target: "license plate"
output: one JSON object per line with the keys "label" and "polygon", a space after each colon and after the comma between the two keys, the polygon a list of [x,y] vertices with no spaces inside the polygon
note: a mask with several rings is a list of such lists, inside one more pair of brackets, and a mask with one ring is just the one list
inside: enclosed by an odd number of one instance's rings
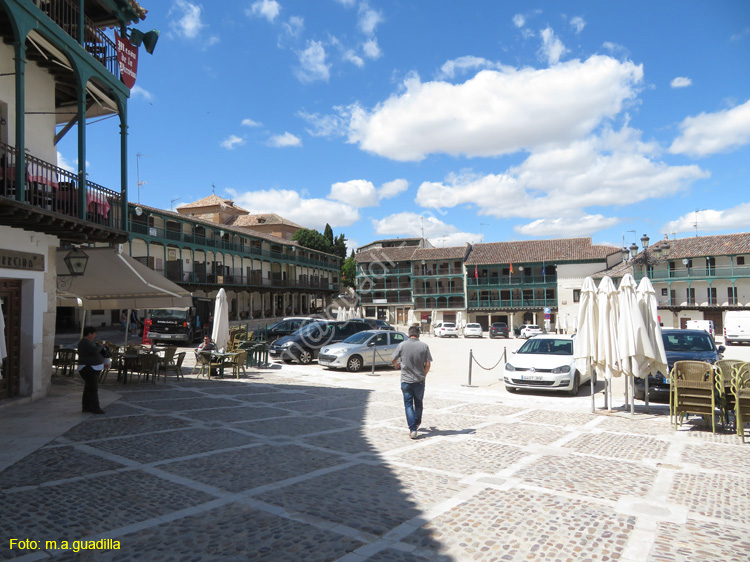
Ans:
{"label": "license plate", "polygon": [[535,381],[541,381],[543,376],[539,375],[522,375],[521,378],[522,380]]}

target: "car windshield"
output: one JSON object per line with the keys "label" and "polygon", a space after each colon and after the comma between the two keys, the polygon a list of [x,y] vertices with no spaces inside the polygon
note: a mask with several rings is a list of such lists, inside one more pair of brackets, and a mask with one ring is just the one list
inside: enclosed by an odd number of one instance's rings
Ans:
{"label": "car windshield", "polygon": [[498,328],[502,328],[506,326],[506,324],[502,323],[493,323],[492,326]]}
{"label": "car windshield", "polygon": [[367,332],[359,332],[346,338],[342,343],[353,344],[365,344],[372,336],[372,334]]}
{"label": "car windshield", "polygon": [[471,323],[466,325],[467,328],[471,328],[475,329],[477,328],[481,328],[480,324]]}
{"label": "car windshield", "polygon": [[681,352],[691,352],[714,351],[714,345],[709,333],[663,333],[663,340],[666,351]]}
{"label": "car windshield", "polygon": [[446,322],[442,324],[442,327],[447,328],[453,328],[456,326],[452,323],[450,323]]}
{"label": "car windshield", "polygon": [[534,354],[557,355],[573,355],[573,342],[569,339],[539,339],[535,338],[529,340],[518,350],[517,354]]}
{"label": "car windshield", "polygon": [[528,325],[527,324],[526,329],[539,329],[539,326],[535,325]]}
{"label": "car windshield", "polygon": [[156,319],[165,320],[183,320],[187,318],[187,310],[171,309],[156,309],[152,311],[151,316],[152,320]]}

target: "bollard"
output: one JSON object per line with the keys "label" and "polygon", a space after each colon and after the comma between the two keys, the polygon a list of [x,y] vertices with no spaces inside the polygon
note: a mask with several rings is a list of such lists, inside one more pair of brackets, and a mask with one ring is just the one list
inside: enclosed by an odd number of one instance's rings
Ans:
{"label": "bollard", "polygon": [[370,376],[380,376],[378,375],[375,374],[376,352],[376,346],[373,346],[373,351],[372,366]]}
{"label": "bollard", "polygon": [[461,386],[468,387],[475,387],[471,384],[472,380],[472,371],[473,353],[473,349],[470,349],[469,361],[468,378],[468,384]]}

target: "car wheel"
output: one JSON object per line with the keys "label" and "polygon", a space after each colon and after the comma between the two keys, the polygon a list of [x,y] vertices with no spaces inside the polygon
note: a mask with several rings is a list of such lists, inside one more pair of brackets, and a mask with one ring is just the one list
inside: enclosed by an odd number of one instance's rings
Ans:
{"label": "car wheel", "polygon": [[311,363],[312,359],[312,352],[308,350],[302,350],[299,354],[298,359],[299,363],[303,365],[306,365]]}
{"label": "car wheel", "polygon": [[347,367],[348,371],[353,372],[357,372],[361,370],[363,366],[363,362],[362,358],[358,355],[353,355],[348,359],[347,363]]}
{"label": "car wheel", "polygon": [[572,388],[568,391],[569,396],[577,396],[579,390],[580,378],[580,373],[576,370],[574,377],[573,384]]}

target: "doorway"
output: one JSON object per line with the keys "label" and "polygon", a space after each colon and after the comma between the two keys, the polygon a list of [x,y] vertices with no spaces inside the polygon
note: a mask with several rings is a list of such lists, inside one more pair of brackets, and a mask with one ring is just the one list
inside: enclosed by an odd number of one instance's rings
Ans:
{"label": "doorway", "polygon": [[2,378],[0,378],[0,399],[18,396],[20,391],[20,367],[21,299],[21,284],[20,280],[0,279],[0,305],[2,309],[5,327],[4,334],[7,355],[2,363]]}

